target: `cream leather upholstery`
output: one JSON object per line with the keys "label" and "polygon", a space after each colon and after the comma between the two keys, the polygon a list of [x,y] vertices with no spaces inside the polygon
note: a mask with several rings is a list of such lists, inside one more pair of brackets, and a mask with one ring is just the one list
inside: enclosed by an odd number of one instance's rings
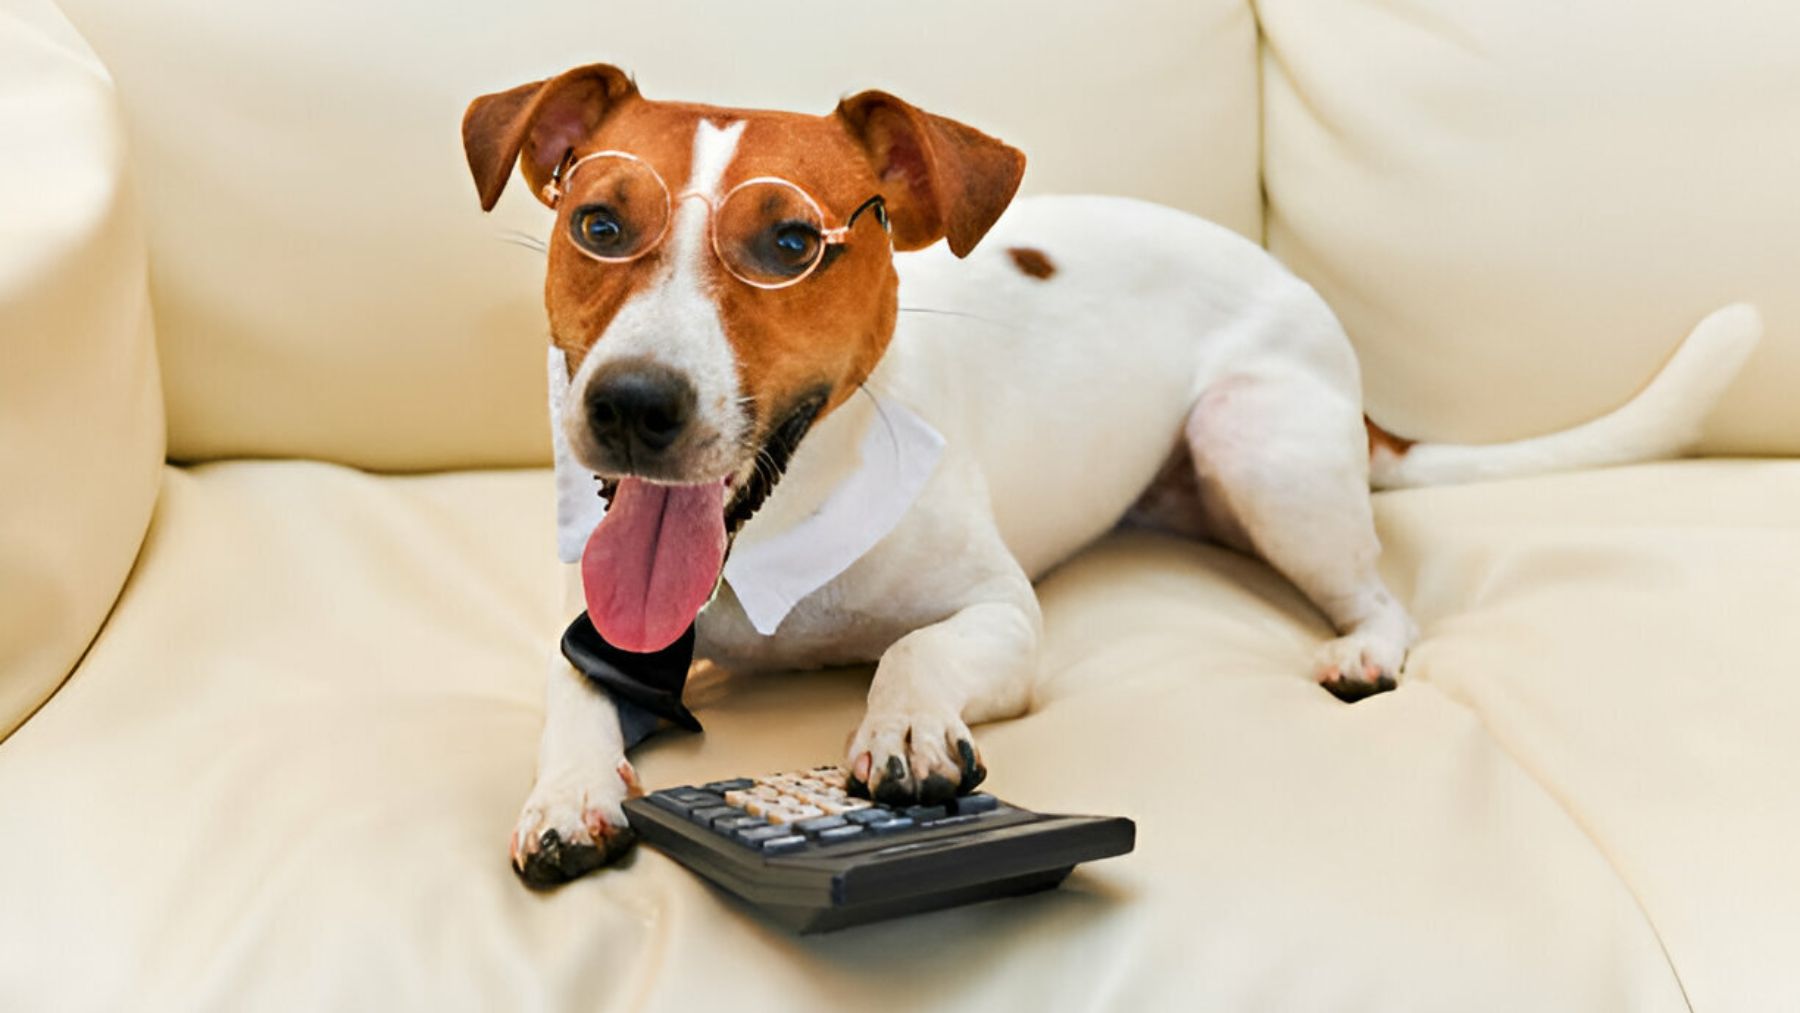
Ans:
{"label": "cream leather upholstery", "polygon": [[151,317],[146,294],[144,243],[110,79],[98,59],[51,3],[26,1],[0,11],[0,509],[0,740],[53,692],[85,650],[118,594],[150,518],[163,456],[163,431]]}
{"label": "cream leather upholstery", "polygon": [[[540,265],[494,235],[539,219],[516,190],[491,220],[476,212],[453,129],[468,96],[597,56],[631,62],[652,94],[824,109],[844,90],[881,85],[1019,140],[1033,154],[1032,187],[1122,190],[1188,206],[1256,235],[1267,179],[1270,239],[1343,313],[1362,350],[1376,414],[1404,433],[1503,436],[1551,427],[1618,401],[1707,307],[1741,295],[1765,304],[1772,336],[1711,434],[1718,448],[1793,450],[1800,421],[1776,393],[1799,380],[1791,287],[1795,205],[1764,176],[1789,153],[1800,86],[1775,69],[1800,43],[1800,16],[1769,4],[1702,21],[1672,0],[1621,6],[1604,26],[1550,5],[1442,4],[1429,17],[1359,0],[1262,0],[1263,61],[1250,8],[1234,1],[1116,5],[713,5],[679,21],[662,8],[544,2],[537,14],[426,4],[235,5],[67,0],[65,7],[116,77],[133,155],[120,152],[108,76],[46,0],[18,0],[0,29],[0,730],[73,674],[0,748],[0,1010],[783,1008],[1762,1011],[1799,1008],[1800,681],[1800,461],[1703,460],[1377,497],[1386,574],[1425,632],[1399,691],[1346,708],[1306,679],[1322,620],[1265,566],[1214,548],[1143,534],[1113,535],[1043,582],[1048,661],[1031,716],[979,729],[997,793],[1039,808],[1135,816],[1139,850],[1080,872],[1061,891],[814,939],[775,932],[652,851],[547,896],[525,892],[507,867],[504,841],[532,777],[544,658],[561,626],[549,471],[478,469],[542,461]],[[638,757],[650,785],[803,765],[836,756],[859,710],[865,670],[747,679],[703,671],[689,693],[707,733],[656,739]],[[178,459],[296,456],[165,468],[128,164],[142,192],[171,451]],[[1706,159],[1642,158],[1652,128],[1709,145]],[[443,473],[381,477],[342,465]]]}
{"label": "cream leather upholstery", "polygon": [[1346,325],[1362,358],[1370,414],[1390,430],[1414,438],[1483,441],[1512,439],[1567,427],[1620,403],[1648,379],[1697,320],[1721,304],[1744,298],[1759,303],[1769,328],[1763,345],[1710,424],[1705,449],[1717,453],[1800,453],[1800,403],[1790,393],[1800,369],[1800,200],[1800,102],[1795,101],[1796,8],[1782,3],[1609,0],[1574,5],[1546,0],[1444,0],[1398,8],[1385,0],[1261,0],[1269,246],[1319,289]]}

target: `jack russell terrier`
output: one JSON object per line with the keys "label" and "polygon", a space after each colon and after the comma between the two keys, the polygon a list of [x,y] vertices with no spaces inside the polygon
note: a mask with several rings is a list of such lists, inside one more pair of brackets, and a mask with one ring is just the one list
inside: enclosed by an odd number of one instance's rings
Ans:
{"label": "jack russell terrier", "polygon": [[[1414,445],[1365,421],[1358,364],[1347,336],[1321,297],[1249,239],[1185,213],[1119,197],[1041,197],[1013,202],[1026,159],[1001,141],[877,91],[854,95],[824,117],[646,100],[622,70],[594,64],[473,101],[462,134],[483,210],[491,210],[517,165],[533,195],[555,210],[545,289],[571,606],[608,650],[652,656],[674,649],[675,696],[693,654],[738,672],[877,661],[864,717],[849,741],[846,763],[856,784],[882,800],[929,799],[968,790],[986,774],[969,725],[1022,714],[1031,701],[1042,623],[1032,581],[1125,519],[1214,540],[1260,557],[1300,588],[1339,634],[1317,649],[1315,677],[1347,699],[1393,686],[1418,628],[1381,580],[1369,490],[1640,461],[1681,451],[1762,335],[1758,312],[1739,303],[1705,317],[1644,391],[1614,412],[1565,432],[1498,446]],[[534,887],[563,882],[618,856],[632,840],[620,803],[638,789],[615,696],[599,690],[566,641],[552,661],[536,780],[511,839],[514,867]]]}

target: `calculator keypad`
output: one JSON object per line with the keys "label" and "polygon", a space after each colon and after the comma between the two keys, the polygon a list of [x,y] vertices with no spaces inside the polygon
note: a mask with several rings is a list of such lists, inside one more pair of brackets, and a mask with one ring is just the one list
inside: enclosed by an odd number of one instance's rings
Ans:
{"label": "calculator keypad", "polygon": [[848,795],[846,773],[837,767],[821,767],[801,772],[717,781],[698,787],[681,787],[651,793],[650,800],[746,847],[771,855],[904,833],[911,830],[975,822],[979,815],[997,811],[1000,805],[991,795],[979,794],[965,796],[945,805],[892,808]]}

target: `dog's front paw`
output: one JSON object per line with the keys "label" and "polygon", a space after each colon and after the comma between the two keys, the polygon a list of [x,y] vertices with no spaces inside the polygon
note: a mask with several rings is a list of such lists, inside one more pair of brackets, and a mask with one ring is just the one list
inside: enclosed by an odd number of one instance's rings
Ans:
{"label": "dog's front paw", "polygon": [[630,762],[621,760],[613,773],[596,776],[575,775],[541,778],[524,806],[510,842],[512,865],[525,884],[534,889],[549,889],[588,873],[624,855],[636,839],[621,807],[624,798],[642,793]]}
{"label": "dog's front paw", "polygon": [[898,710],[868,713],[852,738],[849,750],[850,792],[887,804],[936,803],[973,790],[988,774],[968,728],[955,712],[904,708]]}
{"label": "dog's front paw", "polygon": [[1315,676],[1324,688],[1345,702],[1352,702],[1396,688],[1398,675],[1405,656],[1404,642],[1370,633],[1354,633],[1328,642],[1321,647],[1315,657]]}

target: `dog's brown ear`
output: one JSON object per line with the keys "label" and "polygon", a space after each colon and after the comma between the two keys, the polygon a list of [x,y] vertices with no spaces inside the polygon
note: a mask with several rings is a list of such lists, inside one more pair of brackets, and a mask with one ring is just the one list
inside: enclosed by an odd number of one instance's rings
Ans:
{"label": "dog's brown ear", "polygon": [[971,127],[920,110],[886,92],[866,91],[841,101],[835,112],[851,135],[862,145],[884,184],[883,196],[890,216],[895,248],[905,250],[918,249],[946,237],[953,254],[967,256],[1012,200],[1024,173],[1025,157],[1020,151]]}
{"label": "dog's brown ear", "polygon": [[635,84],[626,73],[611,65],[595,64],[572,69],[552,79],[527,84],[475,99],[466,110],[461,127],[465,152],[484,210],[492,210],[508,181],[514,164],[518,164],[534,194],[543,200],[542,188],[566,153],[587,138],[618,105],[638,95]]}

